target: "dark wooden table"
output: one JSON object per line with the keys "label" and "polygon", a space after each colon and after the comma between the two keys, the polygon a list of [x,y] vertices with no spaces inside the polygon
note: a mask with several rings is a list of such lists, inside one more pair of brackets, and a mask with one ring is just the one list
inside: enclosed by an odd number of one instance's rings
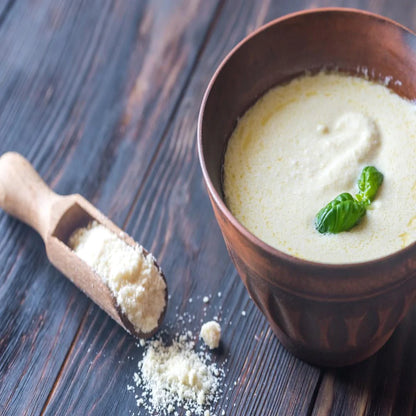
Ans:
{"label": "dark wooden table", "polygon": [[[164,326],[169,333],[188,329],[197,334],[201,321],[218,315],[223,325],[223,347],[213,358],[226,369],[225,390],[213,413],[231,415],[416,415],[416,308],[411,311],[384,348],[366,362],[347,368],[335,370],[313,367],[293,357],[278,343],[265,319],[251,301],[228,256],[205,191],[196,153],[196,126],[199,106],[209,79],[224,56],[243,37],[267,21],[299,9],[332,5],[357,7],[384,14],[416,30],[416,5],[413,0],[392,1],[340,1],[310,0],[276,1],[198,0],[166,1],[98,0],[0,0],[0,153],[13,149],[25,155],[56,192],[64,194],[79,192],[157,256],[167,276],[171,298]],[[134,395],[127,390],[144,349],[48,263],[42,241],[32,229],[0,212],[0,414],[5,415],[111,415],[148,414],[136,406]],[[211,295],[212,301],[204,308],[201,297]],[[177,315],[192,315],[191,322],[178,320]]]}

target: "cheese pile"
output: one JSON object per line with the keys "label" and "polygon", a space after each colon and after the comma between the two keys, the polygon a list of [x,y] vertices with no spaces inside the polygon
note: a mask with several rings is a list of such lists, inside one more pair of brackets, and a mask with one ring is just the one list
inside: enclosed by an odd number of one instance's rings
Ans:
{"label": "cheese pile", "polygon": [[143,247],[137,244],[134,248],[127,244],[107,228],[93,220],[87,227],[76,229],[69,239],[69,245],[81,259],[85,261],[101,278],[109,287],[122,311],[133,325],[137,332],[148,333],[157,327],[159,319],[165,307],[166,284],[150,253],[145,255]]}
{"label": "cheese pile", "polygon": [[[141,396],[136,398],[138,407],[144,406],[150,412],[157,412],[157,414],[170,414],[179,406],[185,410],[185,414],[209,415],[209,406],[216,401],[220,392],[220,379],[224,376],[224,372],[213,363],[207,363],[210,359],[207,353],[194,351],[195,344],[191,339],[193,333],[189,332],[178,337],[169,345],[165,345],[160,338],[149,342],[144,357],[139,363],[139,372],[134,374],[135,386],[141,388],[143,392]],[[133,390],[133,386],[127,388]]]}

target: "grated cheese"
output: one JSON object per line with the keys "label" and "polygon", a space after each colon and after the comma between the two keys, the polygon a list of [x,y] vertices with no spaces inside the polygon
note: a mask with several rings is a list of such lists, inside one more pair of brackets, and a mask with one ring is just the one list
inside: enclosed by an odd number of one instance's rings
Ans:
{"label": "grated cheese", "polygon": [[155,264],[155,260],[151,254],[145,255],[142,246],[138,245],[134,247],[127,244],[108,229],[96,221],[92,221],[87,227],[78,229],[72,234],[69,240],[69,245],[81,259],[85,261],[101,278],[109,287],[122,311],[133,325],[136,331],[146,333],[150,332],[157,327],[159,319],[165,307],[165,300],[166,284],[160,272]]}
{"label": "grated cheese", "polygon": [[143,390],[141,400],[145,399],[148,404],[144,406],[149,412],[164,415],[171,413],[179,406],[185,410],[186,414],[209,415],[209,408],[211,404],[217,401],[220,390],[220,380],[224,375],[223,370],[218,368],[215,363],[207,363],[210,359],[209,354],[194,351],[195,344],[191,339],[193,334],[188,331],[185,335],[181,335],[174,340],[171,345],[165,345],[162,340],[158,339],[148,342],[148,346],[143,358],[139,363],[139,372],[135,373],[133,377],[135,385]]}

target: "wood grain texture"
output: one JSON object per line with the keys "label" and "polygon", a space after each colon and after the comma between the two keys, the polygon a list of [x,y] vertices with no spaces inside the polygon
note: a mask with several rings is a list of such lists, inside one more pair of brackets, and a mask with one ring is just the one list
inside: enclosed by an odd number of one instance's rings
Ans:
{"label": "wood grain texture", "polygon": [[[148,66],[145,87],[151,98],[140,117],[146,122],[158,113],[156,127],[162,130],[169,119],[198,53],[198,45],[202,42],[217,3],[201,6],[202,18],[191,24],[198,5],[184,9],[183,4],[177,4],[172,18],[172,5],[164,2],[44,2],[17,2],[9,11],[0,29],[2,44],[0,50],[2,87],[0,101],[1,112],[0,151],[18,150],[30,159],[41,174],[58,192],[67,193],[77,190],[100,204],[106,205],[106,199],[114,195],[116,189],[124,189],[119,182],[124,176],[135,183],[145,171],[145,164],[150,162],[152,149],[158,144],[150,138],[134,143],[138,138],[117,134],[124,119],[125,104],[144,63]],[[2,252],[8,266],[0,276],[0,298],[9,300],[1,305],[0,354],[0,411],[6,414],[39,414],[44,406],[87,308],[91,304],[83,295],[48,264],[41,241],[31,230],[1,213],[1,245],[6,247]],[[139,175],[126,171],[127,163],[135,154],[135,161],[129,165]],[[109,174],[111,183],[106,181]]]}
{"label": "wood grain texture", "polygon": [[[171,297],[164,326],[169,335],[189,329],[197,336],[201,322],[218,315],[223,325],[223,344],[213,359],[227,369],[223,393],[213,412],[234,415],[416,415],[416,309],[407,317],[387,345],[379,353],[360,365],[335,371],[310,366],[288,354],[272,334],[269,325],[248,296],[229,259],[204,188],[196,154],[196,118],[204,89],[219,62],[237,42],[264,22],[301,8],[334,5],[326,0],[264,1],[260,2],[228,1],[117,1],[18,0],[0,3],[0,151],[17,150],[26,156],[57,193],[80,192],[119,225],[156,255],[166,273]],[[136,406],[134,395],[127,390],[144,349],[48,264],[40,238],[30,229],[0,212],[0,323],[0,415],[61,415],[148,414]],[[359,7],[385,14],[415,29],[416,7],[412,0],[396,1],[337,1],[340,6]],[[203,305],[202,296],[212,295],[210,303]],[[177,314],[194,319],[178,320]]]}

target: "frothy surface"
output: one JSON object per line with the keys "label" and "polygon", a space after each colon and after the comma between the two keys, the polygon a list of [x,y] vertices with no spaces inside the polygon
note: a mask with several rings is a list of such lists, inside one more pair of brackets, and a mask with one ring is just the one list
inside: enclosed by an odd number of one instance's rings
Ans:
{"label": "frothy surface", "polygon": [[[346,263],[370,260],[395,252],[416,240],[416,106],[398,96],[386,87],[360,78],[336,74],[321,73],[314,76],[305,76],[271,90],[255,103],[239,121],[229,141],[224,161],[224,192],[227,205],[238,220],[254,234],[267,243],[289,254],[314,261],[333,263]],[[384,181],[375,200],[360,224],[348,232],[332,235],[322,235],[315,230],[314,219],[317,212],[341,192],[357,193],[356,180],[365,165],[373,165],[384,174]]]}

